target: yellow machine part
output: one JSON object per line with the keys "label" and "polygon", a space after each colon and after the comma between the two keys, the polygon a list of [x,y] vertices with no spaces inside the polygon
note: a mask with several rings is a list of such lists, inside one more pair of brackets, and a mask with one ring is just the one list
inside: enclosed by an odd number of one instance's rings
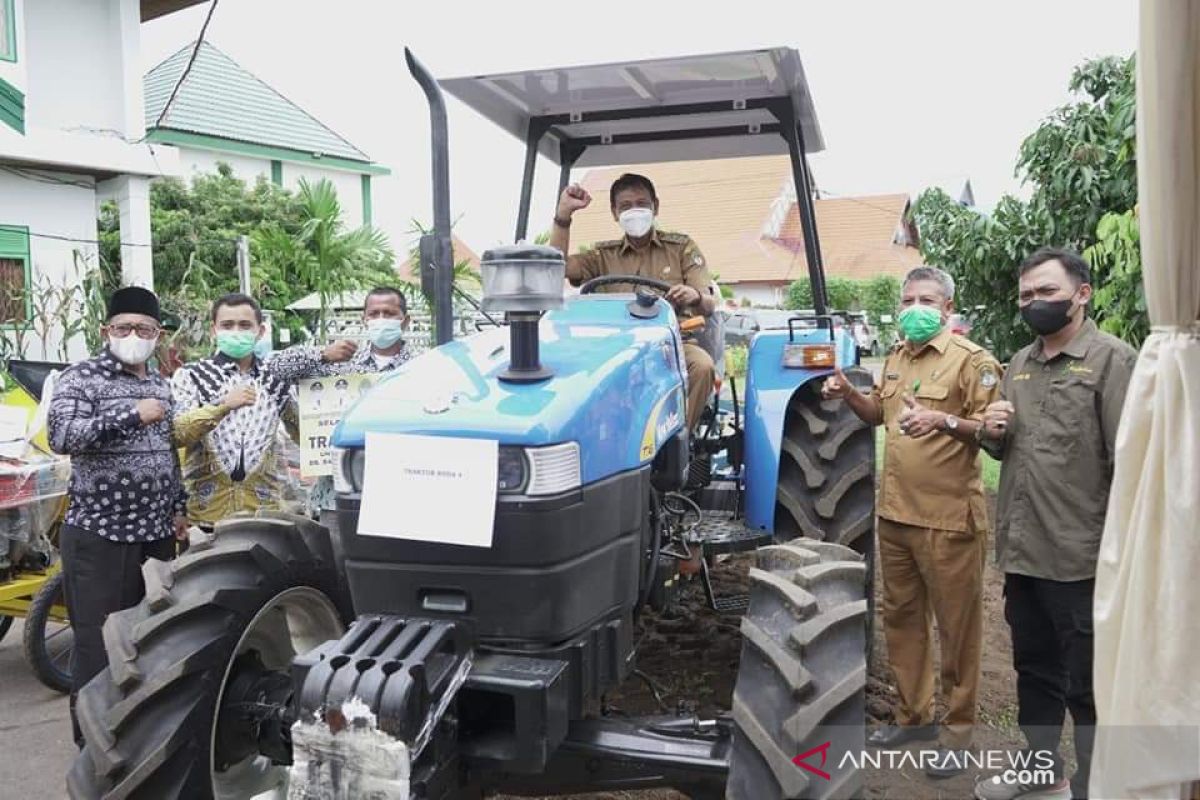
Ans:
{"label": "yellow machine part", "polygon": [[[0,393],[0,405],[20,407],[27,409],[29,419],[32,420],[38,406],[37,401],[23,388],[19,386],[7,391]],[[45,429],[37,432],[33,440],[34,444],[44,451],[49,451],[49,445]]]}

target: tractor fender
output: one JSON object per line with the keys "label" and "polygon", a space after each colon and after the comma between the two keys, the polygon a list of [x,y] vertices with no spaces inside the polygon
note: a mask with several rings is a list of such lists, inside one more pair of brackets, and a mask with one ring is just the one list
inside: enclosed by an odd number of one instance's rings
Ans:
{"label": "tractor fender", "polygon": [[[756,335],[751,343],[748,355],[744,429],[745,449],[743,478],[746,522],[749,527],[774,533],[774,520],[783,430],[788,407],[793,395],[803,386],[812,381],[821,380],[833,373],[832,369],[797,369],[783,366],[784,346],[789,343],[806,344],[829,343],[828,330],[796,330],[793,336],[786,331],[764,331]],[[843,369],[856,364],[855,345],[851,338],[840,332],[835,337],[837,365]]]}

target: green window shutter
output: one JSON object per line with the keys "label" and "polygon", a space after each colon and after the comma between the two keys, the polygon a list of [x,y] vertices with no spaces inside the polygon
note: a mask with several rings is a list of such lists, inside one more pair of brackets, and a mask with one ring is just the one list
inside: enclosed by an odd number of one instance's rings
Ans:
{"label": "green window shutter", "polygon": [[6,124],[23,135],[25,132],[25,98],[23,93],[2,79],[0,79],[0,123]]}
{"label": "green window shutter", "polygon": [[271,180],[274,185],[282,187],[283,183],[283,177],[282,162],[276,159],[271,161]]}
{"label": "green window shutter", "polygon": [[363,225],[368,226],[372,225],[372,206],[371,183],[371,176],[364,173],[361,177]]}
{"label": "green window shutter", "polygon": [[29,254],[29,236],[28,227],[0,224],[0,258],[16,258],[28,260]]}

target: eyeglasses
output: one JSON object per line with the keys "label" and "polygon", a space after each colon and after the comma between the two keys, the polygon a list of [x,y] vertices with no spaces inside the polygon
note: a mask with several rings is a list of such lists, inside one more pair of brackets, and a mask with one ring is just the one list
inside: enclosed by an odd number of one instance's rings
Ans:
{"label": "eyeglasses", "polygon": [[161,328],[157,326],[145,324],[116,324],[108,326],[109,333],[118,338],[123,338],[136,331],[138,336],[143,339],[152,339],[159,335]]}

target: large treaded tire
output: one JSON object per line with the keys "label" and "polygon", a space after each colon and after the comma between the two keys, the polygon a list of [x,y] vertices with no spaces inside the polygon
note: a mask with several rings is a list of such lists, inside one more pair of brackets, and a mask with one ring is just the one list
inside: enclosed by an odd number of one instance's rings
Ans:
{"label": "large treaded tire", "polygon": [[0,615],[0,640],[4,640],[3,639],[11,627],[13,620],[12,616]]}
{"label": "large treaded tire", "polygon": [[[733,701],[735,731],[726,796],[730,800],[819,800],[860,796],[863,776],[850,763],[842,770],[841,761],[848,752],[858,756],[865,746],[865,689],[867,668],[864,650],[866,603],[863,594],[866,568],[862,556],[843,546],[800,538],[788,544],[769,546],[758,550],[757,568],[751,570],[750,607],[742,622],[743,647]],[[829,774],[828,780],[793,763],[793,758],[828,743],[825,762],[815,753],[803,761]]]}
{"label": "large treaded tire", "polygon": [[[784,542],[800,537],[833,542],[848,546],[865,557],[867,568],[865,594],[868,604],[866,654],[869,663],[874,652],[876,534],[875,529],[875,433],[873,428],[859,419],[844,401],[821,401],[819,381],[810,381],[794,394],[787,409],[781,449],[774,531],[776,542]],[[868,369],[853,367],[843,372],[859,390],[870,391],[874,378]]]}
{"label": "large treaded tire", "polygon": [[[776,541],[785,542],[801,536],[846,545],[867,556],[873,553],[875,505],[875,442],[873,429],[857,417],[845,402],[836,400],[823,402],[820,397],[820,381],[811,381],[798,389],[790,400],[786,414],[782,442],[774,528]],[[849,368],[844,373],[856,387],[867,389],[872,385],[871,372],[861,368]]]}
{"label": "large treaded tire", "polygon": [[[70,693],[72,684],[69,660],[64,663],[61,655],[53,657],[48,648],[47,627],[55,623],[50,618],[53,605],[65,606],[63,590],[64,575],[60,572],[49,578],[34,595],[24,624],[23,641],[25,658],[38,680],[49,688],[64,694]],[[70,629],[61,629],[52,635],[59,636],[72,636]],[[69,659],[69,649],[66,654]]]}
{"label": "large treaded tire", "polygon": [[194,537],[186,554],[171,562],[149,561],[143,567],[147,594],[138,606],[109,616],[103,630],[109,665],[79,693],[76,710],[86,745],[67,774],[70,797],[138,800],[202,799],[214,797],[211,774],[213,728],[220,692],[240,638],[259,612],[286,591],[307,586],[330,598],[344,625],[350,614],[345,592],[339,586],[328,530],[306,519],[292,516],[265,516],[233,519],[218,525],[215,535]]}

